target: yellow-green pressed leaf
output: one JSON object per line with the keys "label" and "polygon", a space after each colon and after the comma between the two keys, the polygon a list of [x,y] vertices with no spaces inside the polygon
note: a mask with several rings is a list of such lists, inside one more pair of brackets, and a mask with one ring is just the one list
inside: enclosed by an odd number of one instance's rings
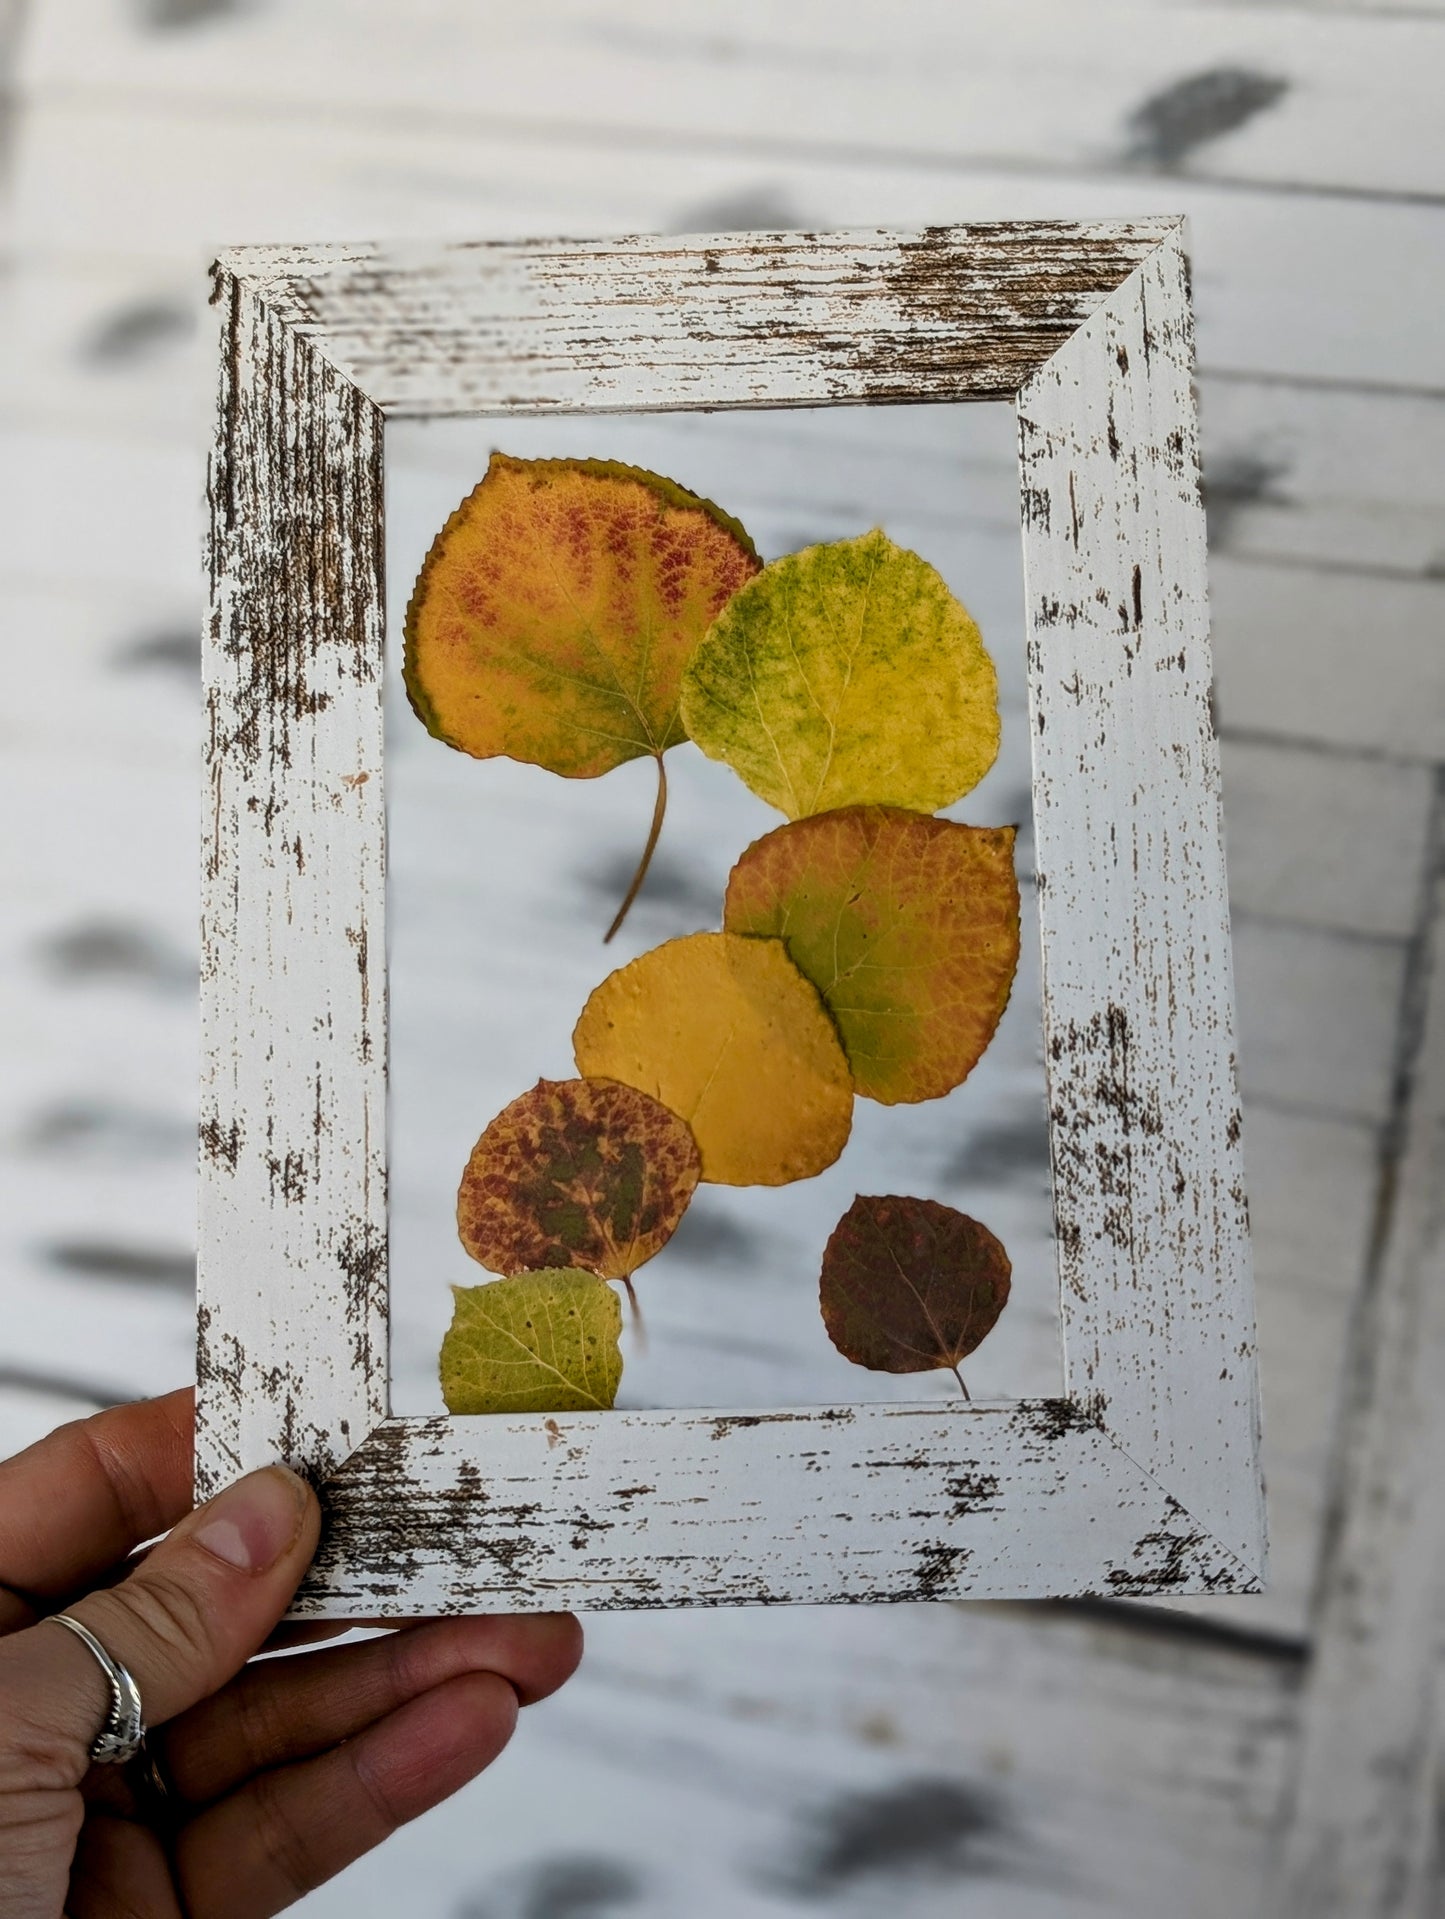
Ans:
{"label": "yellow-green pressed leaf", "polygon": [[601,1410],[613,1406],[621,1377],[621,1308],[615,1292],[599,1277],[576,1269],[561,1268],[515,1276],[472,1288],[454,1287],[454,1318],[441,1347],[440,1376],[444,1401],[452,1414],[512,1413]]}
{"label": "yellow-green pressed leaf", "polygon": [[1019,897],[1013,862],[1014,827],[976,827],[880,805],[839,809],[779,827],[749,847],[729,875],[724,926],[736,934],[783,938],[791,959],[820,992],[839,1029],[858,1093],[889,1105],[944,1096],[971,1072],[991,1040],[1009,998],[1019,954]]}
{"label": "yellow-green pressed leaf", "polygon": [[933,566],[876,529],[859,538],[814,546],[772,562],[727,601],[689,660],[683,675],[682,714],[687,731],[705,753],[730,765],[753,791],[792,819],[855,804],[880,802],[932,814],[970,791],[994,763],[999,741],[996,674],[976,624]]}

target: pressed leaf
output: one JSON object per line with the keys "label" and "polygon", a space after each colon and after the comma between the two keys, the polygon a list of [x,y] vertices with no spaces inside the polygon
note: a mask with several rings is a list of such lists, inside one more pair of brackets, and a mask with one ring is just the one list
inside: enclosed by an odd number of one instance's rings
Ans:
{"label": "pressed leaf", "polygon": [[949,1367],[957,1376],[959,1363],[979,1346],[999,1317],[1009,1296],[1011,1264],[1000,1242],[983,1224],[940,1202],[901,1196],[858,1196],[840,1220],[825,1248],[820,1285],[821,1312],[832,1343],[848,1360],[871,1369],[903,1374]]}
{"label": "pressed leaf", "polygon": [[477,758],[505,754],[571,777],[592,778],[642,754],[659,754],[685,737],[678,712],[681,669],[707,626],[737,588],[758,571],[759,561],[742,527],[715,506],[661,476],[615,462],[552,459],[522,460],[494,452],[483,480],[448,520],[423,565],[407,614],[405,675],[412,703],[430,732]]}
{"label": "pressed leaf", "polygon": [[702,933],[666,942],[610,975],[590,996],[573,1035],[579,1072],[621,1081],[653,1096],[689,1123],[701,1154],[703,1180],[734,1185],[778,1185],[814,1175],[838,1159],[850,1131],[853,1093],[848,1065],[834,1026],[816,990],[790,961],[781,941],[744,939],[725,933]]}
{"label": "pressed leaf", "polygon": [[1014,828],[978,828],[887,806],[860,806],[825,813],[781,827],[754,843],[734,866],[727,889],[724,924],[732,933],[781,937],[794,963],[816,985],[838,1026],[858,1093],[887,1104],[925,1100],[943,1095],[966,1078],[988,1045],[1008,1000],[1019,954],[1019,897],[1013,862]]}
{"label": "pressed leaf", "polygon": [[667,1242],[686,1209],[701,1173],[698,1149],[687,1124],[663,1104],[631,1086],[603,1079],[544,1080],[509,1104],[484,1130],[470,1156],[458,1193],[458,1225],[463,1246],[480,1263],[502,1274],[570,1266],[611,1279],[626,1279]]}
{"label": "pressed leaf", "polygon": [[472,1288],[454,1287],[454,1318],[441,1347],[440,1372],[444,1401],[452,1414],[596,1410],[612,1407],[623,1370],[620,1350],[621,1308],[616,1294],[594,1274],[564,1268],[517,1275]]}
{"label": "pressed leaf", "polygon": [[807,548],[771,563],[724,606],[686,666],[681,707],[688,732],[707,755],[728,763],[754,792],[793,819],[854,804],[883,802],[931,814],[969,792],[994,762],[999,740],[996,676],[976,625],[933,566],[875,530],[861,537]]}
{"label": "pressed leaf", "polygon": [[433,736],[480,759],[502,754],[574,778],[594,778],[635,757],[653,755],[658,764],[658,798],[641,865],[612,931],[639,888],[662,824],[667,794],[661,756],[686,737],[679,711],[682,668],[712,619],[761,564],[742,526],[719,508],[668,479],[621,463],[586,460],[521,460],[495,452],[482,481],[448,520],[421,569],[407,612],[404,676],[412,706]]}

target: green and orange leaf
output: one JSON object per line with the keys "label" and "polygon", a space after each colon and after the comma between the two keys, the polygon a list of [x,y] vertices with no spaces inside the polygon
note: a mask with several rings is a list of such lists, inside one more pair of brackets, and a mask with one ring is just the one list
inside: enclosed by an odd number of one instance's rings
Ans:
{"label": "green and orange leaf", "polygon": [[967,1076],[988,1046],[1007,1003],[1019,956],[1019,896],[1013,861],[1014,828],[979,828],[885,806],[855,806],[817,815],[777,829],[753,844],[735,865],[727,887],[724,924],[733,933],[782,939],[793,962],[820,992],[839,1030],[857,1092],[888,1105],[943,1096]]}

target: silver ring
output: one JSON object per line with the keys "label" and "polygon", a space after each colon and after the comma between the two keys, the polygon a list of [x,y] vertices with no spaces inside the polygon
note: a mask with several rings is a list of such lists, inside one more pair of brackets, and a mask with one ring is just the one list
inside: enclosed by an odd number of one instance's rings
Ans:
{"label": "silver ring", "polygon": [[145,1729],[140,1691],[130,1672],[110,1655],[91,1631],[77,1619],[65,1613],[48,1615],[53,1622],[62,1625],[82,1641],[100,1665],[110,1687],[111,1702],[106,1721],[90,1748],[90,1761],[99,1764],[118,1764],[130,1761],[143,1749]]}

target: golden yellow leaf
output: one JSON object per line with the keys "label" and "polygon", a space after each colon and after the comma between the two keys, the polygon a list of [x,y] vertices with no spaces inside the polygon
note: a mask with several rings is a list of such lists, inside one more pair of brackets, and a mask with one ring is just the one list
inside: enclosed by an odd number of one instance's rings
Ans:
{"label": "golden yellow leaf", "polygon": [[887,1104],[926,1100],[946,1094],[971,1072],[992,1038],[1009,998],[1019,953],[1019,896],[1013,861],[1014,827],[975,827],[887,806],[844,808],[780,827],[746,849],[729,878],[723,924],[734,933],[782,938],[794,963],[820,991],[838,1027],[859,1093]]}
{"label": "golden yellow leaf", "polygon": [[574,1269],[561,1268],[514,1276],[471,1288],[454,1287],[454,1318],[441,1347],[440,1374],[444,1401],[452,1414],[597,1410],[613,1405],[622,1373],[620,1349],[621,1311],[617,1296],[600,1277]]}
{"label": "golden yellow leaf", "polygon": [[933,566],[875,530],[859,538],[813,546],[772,562],[727,601],[689,661],[683,678],[682,713],[688,732],[705,753],[730,765],[753,791],[792,819],[855,804],[880,802],[932,814],[971,790],[994,763],[999,744],[996,675],[975,623]]}
{"label": "golden yellow leaf", "polygon": [[734,1185],[780,1185],[819,1173],[838,1158],[851,1130],[852,1082],[843,1046],[816,990],[790,961],[781,941],[705,932],[666,942],[610,975],[589,998],[573,1034],[577,1065],[583,1075],[622,1081],[651,1095],[688,1122],[698,1143],[704,1180]]}

